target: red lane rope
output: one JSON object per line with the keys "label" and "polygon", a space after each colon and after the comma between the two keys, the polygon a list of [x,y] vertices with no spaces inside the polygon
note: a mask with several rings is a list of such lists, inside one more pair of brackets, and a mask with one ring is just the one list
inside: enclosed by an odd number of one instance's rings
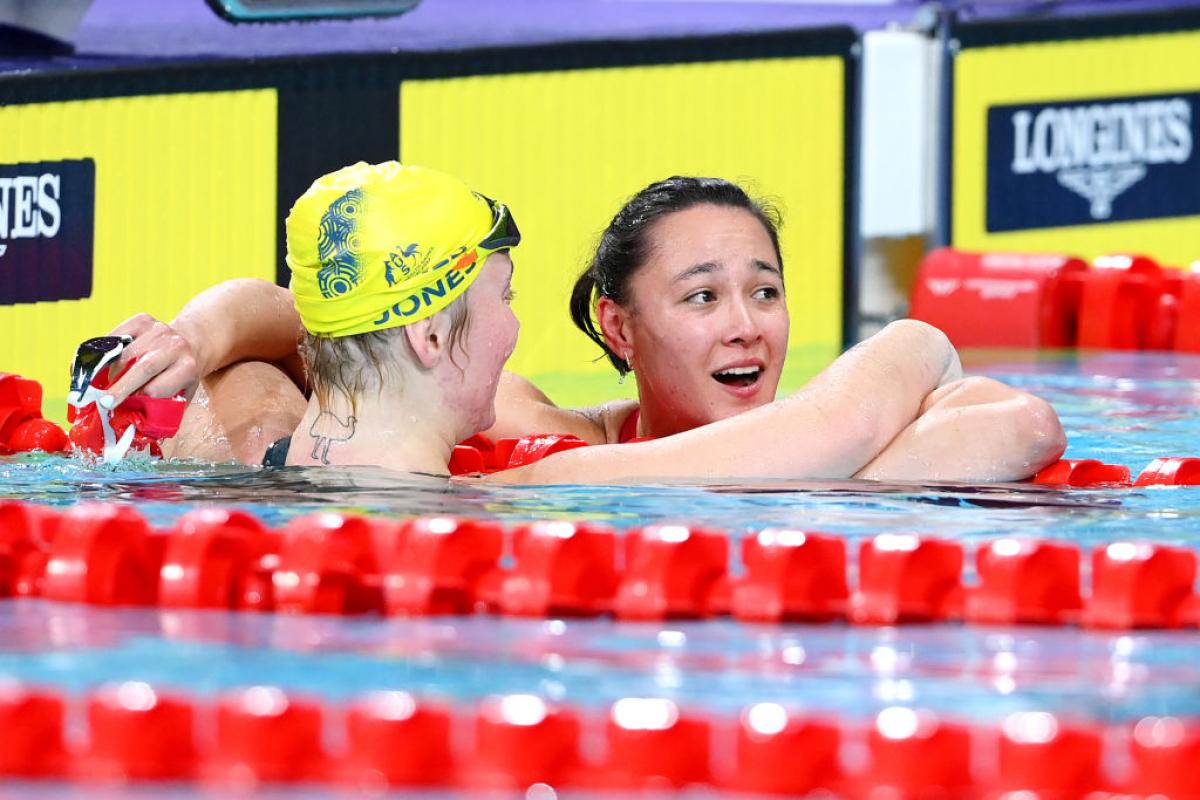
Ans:
{"label": "red lane rope", "polygon": [[[538,784],[571,789],[645,790],[700,785],[739,791],[799,794],[825,790],[841,797],[989,797],[1008,792],[1032,792],[1031,797],[1157,797],[1182,800],[1200,795],[1200,719],[1150,716],[1120,725],[1037,712],[1015,712],[998,723],[975,723],[904,707],[887,707],[869,720],[808,715],[775,703],[755,703],[738,714],[714,714],[679,706],[669,699],[625,697],[603,710],[556,704],[531,695],[492,696],[472,704],[452,705],[395,691],[373,692],[339,705],[269,686],[240,687],[213,699],[199,699],[134,682],[105,685],[78,698],[50,689],[10,684],[0,694],[0,776],[88,782],[197,781],[218,788],[243,788],[262,783],[318,782],[378,791],[391,787],[522,789]],[[63,722],[78,713],[87,721],[83,729]]]}
{"label": "red lane rope", "polygon": [[[1200,600],[1196,594],[1197,554],[1193,549],[1148,541],[1118,541],[1087,551],[1072,543],[1024,537],[997,538],[973,546],[916,533],[883,533],[858,541],[856,586],[849,582],[846,540],[814,531],[769,529],[739,537],[720,530],[684,525],[650,525],[619,532],[600,524],[548,521],[506,526],[497,522],[460,518],[389,519],[325,513],[298,518],[274,530],[244,511],[207,509],[187,513],[169,530],[154,530],[133,506],[85,503],[65,511],[11,500],[0,504],[0,597],[21,596],[108,606],[144,606],[335,614],[375,613],[410,616],[483,613],[541,618],[609,615],[622,620],[705,619],[724,615],[746,622],[840,622],[875,625],[956,621],[971,624],[1079,625],[1093,629],[1192,628],[1200,626]],[[966,557],[974,557],[976,581],[963,580]],[[731,550],[737,549],[741,568],[730,575]],[[1082,591],[1086,559],[1090,591]]]}

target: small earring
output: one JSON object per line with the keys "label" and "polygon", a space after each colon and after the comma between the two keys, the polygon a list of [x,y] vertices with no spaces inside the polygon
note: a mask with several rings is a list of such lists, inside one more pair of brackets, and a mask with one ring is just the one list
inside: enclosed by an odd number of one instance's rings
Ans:
{"label": "small earring", "polygon": [[629,353],[624,353],[623,359],[626,365],[626,370],[621,372],[618,380],[618,384],[623,384],[629,372],[633,372],[630,355]]}

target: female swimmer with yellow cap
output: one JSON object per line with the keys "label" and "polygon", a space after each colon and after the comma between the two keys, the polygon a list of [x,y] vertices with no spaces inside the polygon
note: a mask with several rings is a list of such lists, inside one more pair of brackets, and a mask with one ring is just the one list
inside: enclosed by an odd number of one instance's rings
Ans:
{"label": "female swimmer with yellow cap", "polygon": [[494,402],[499,376],[515,345],[519,324],[510,307],[513,264],[507,252],[521,237],[506,207],[469,190],[460,180],[436,171],[391,162],[378,165],[356,164],[320,178],[296,201],[286,222],[287,256],[295,305],[306,331],[301,350],[312,385],[312,396],[286,448],[285,464],[371,464],[404,471],[444,474],[455,443],[494,424]]}
{"label": "female swimmer with yellow cap", "polygon": [[[1063,448],[1062,428],[1047,403],[993,381],[961,378],[956,355],[942,334],[920,323],[898,322],[848,353],[793,398],[773,404],[786,347],[788,323],[775,217],[734,184],[715,179],[671,178],[640,191],[613,220],[572,298],[572,316],[622,370],[636,367],[640,402],[620,401],[584,411],[557,408],[528,382],[507,373],[500,382],[499,420],[490,433],[501,436],[550,431],[572,433],[592,443],[616,443],[636,435],[657,437],[685,431],[771,404],[804,427],[803,458],[792,452],[774,464],[776,412],[757,414],[736,427],[754,458],[737,474],[883,478],[991,480],[1023,478],[1058,456]],[[127,377],[126,393],[142,382],[151,393],[178,389],[181,376],[254,356],[276,360],[287,354],[296,323],[289,293],[264,282],[239,281],[210,290],[190,303],[171,329],[142,315],[117,329],[140,337],[148,354],[142,375]],[[205,381],[214,397],[211,411],[226,415],[224,426],[243,447],[242,460],[255,460],[271,436],[299,412],[282,407],[250,414],[253,424],[227,420],[244,405],[220,400],[264,383],[275,387],[268,395],[299,405],[299,394],[276,370],[244,362]],[[586,474],[539,476],[583,480],[649,474],[732,475],[733,464],[723,457],[706,468],[686,454],[678,464],[659,464],[652,447],[638,452],[649,462],[636,470],[626,457],[615,474],[595,463],[596,456],[581,456]],[[237,311],[238,324],[218,325],[217,309]],[[187,441],[181,454],[228,455],[203,451]],[[717,450],[729,455],[730,441],[718,442]],[[590,322],[593,300],[599,324]]]}

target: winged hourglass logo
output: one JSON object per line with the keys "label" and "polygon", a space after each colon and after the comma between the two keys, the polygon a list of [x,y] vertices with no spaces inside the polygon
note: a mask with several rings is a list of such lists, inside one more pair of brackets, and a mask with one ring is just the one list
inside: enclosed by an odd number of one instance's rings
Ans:
{"label": "winged hourglass logo", "polygon": [[1061,171],[1056,175],[1058,183],[1082,196],[1090,202],[1089,214],[1096,220],[1106,219],[1112,216],[1113,202],[1119,195],[1146,176],[1147,170],[1143,164],[1131,164],[1091,169],[1087,168]]}

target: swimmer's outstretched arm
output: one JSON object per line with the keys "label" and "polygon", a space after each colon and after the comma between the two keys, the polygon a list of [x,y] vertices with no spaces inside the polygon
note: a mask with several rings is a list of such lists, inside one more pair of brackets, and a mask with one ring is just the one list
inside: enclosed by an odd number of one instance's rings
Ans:
{"label": "swimmer's outstretched arm", "polygon": [[489,478],[494,481],[531,484],[578,483],[663,478],[743,478],[766,477],[847,479],[860,471],[917,418],[927,397],[937,388],[962,378],[958,355],[943,333],[924,323],[906,320],[895,323],[846,353],[800,391],[791,396],[734,417],[652,442],[579,449],[557,454],[528,467],[497,473]]}
{"label": "swimmer's outstretched arm", "polygon": [[117,372],[135,357],[140,360],[109,390],[117,404],[138,390],[152,396],[164,397],[183,392],[190,396],[201,379],[221,368],[240,361],[281,362],[295,381],[303,380],[297,354],[301,324],[288,289],[258,279],[234,279],[214,286],[193,297],[169,325],[147,314],[139,314],[118,325],[111,333],[133,335],[134,343],[125,350],[116,366]]}

